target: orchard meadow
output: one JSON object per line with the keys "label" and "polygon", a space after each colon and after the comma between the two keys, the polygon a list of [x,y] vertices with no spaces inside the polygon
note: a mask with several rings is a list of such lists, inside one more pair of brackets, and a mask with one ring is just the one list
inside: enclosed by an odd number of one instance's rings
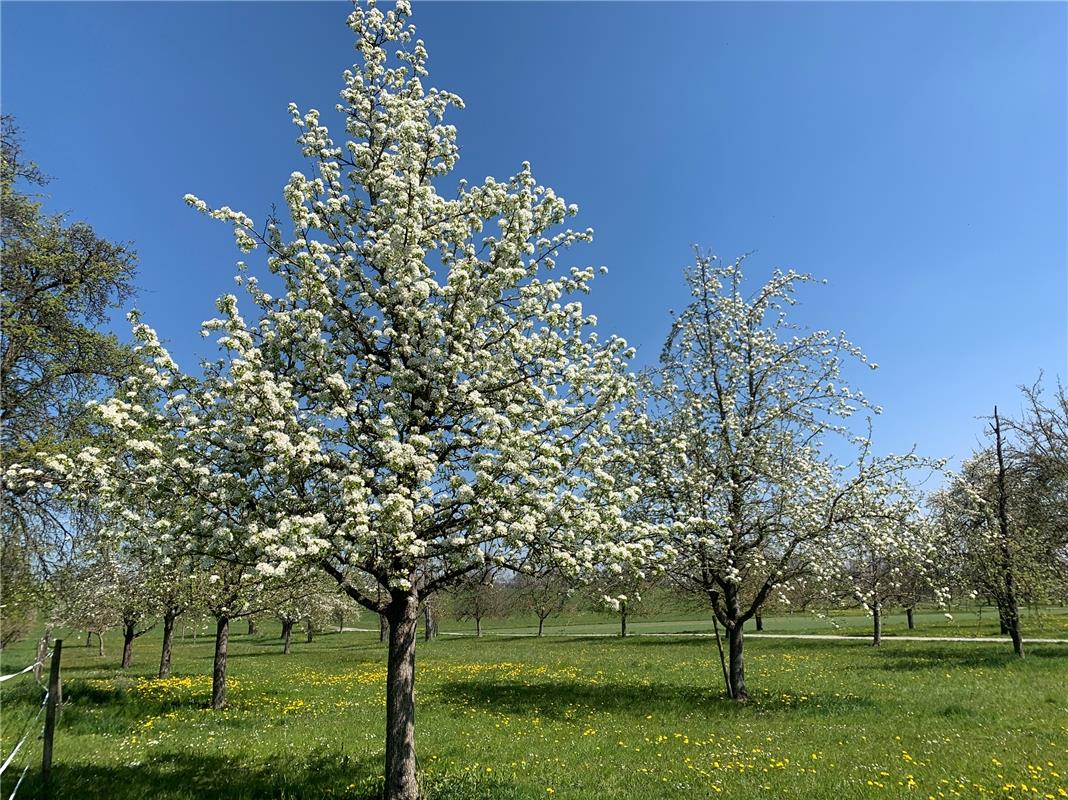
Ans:
{"label": "orchard meadow", "polygon": [[[744,707],[730,702],[717,683],[719,662],[712,639],[673,631],[707,632],[700,620],[645,620],[634,623],[634,632],[666,635],[617,637],[602,614],[555,619],[544,639],[537,639],[528,618],[497,618],[477,640],[466,624],[444,624],[438,638],[419,645],[420,774],[428,797],[461,800],[508,798],[786,797],[791,798],[1061,798],[1068,789],[1067,644],[1033,645],[1026,660],[1015,660],[1007,642],[894,642],[899,635],[992,637],[997,625],[977,627],[973,613],[962,624],[947,623],[939,611],[919,615],[915,631],[907,631],[903,616],[891,618],[883,647],[873,649],[864,638],[848,641],[753,639],[748,649],[749,667],[760,688]],[[385,650],[372,632],[324,633],[283,657],[277,624],[254,636],[238,635],[232,645],[231,703],[224,712],[210,712],[212,645],[207,625],[195,645],[189,629],[178,640],[172,677],[155,678],[158,636],[139,641],[131,670],[119,670],[74,634],[65,642],[65,703],[56,746],[56,796],[105,800],[133,798],[379,798],[382,727]],[[1068,639],[1068,611],[1049,609],[1038,619],[1024,618],[1027,636]],[[825,622],[783,615],[764,621],[768,633],[834,633]],[[5,716],[23,716],[36,705],[36,692],[4,688]],[[869,620],[845,615],[837,632],[862,636]],[[5,653],[5,667],[32,658],[32,648],[22,646]]]}
{"label": "orchard meadow", "polygon": [[[353,800],[736,798],[1068,798],[1068,397],[1047,300],[1063,288],[1068,192],[1048,183],[1063,162],[1065,89],[1048,66],[1068,59],[1068,7],[1030,8],[928,41],[926,25],[1006,13],[1002,8],[804,7],[806,35],[795,32],[790,4],[539,5],[561,23],[542,35],[526,6],[449,6],[450,13],[486,15],[446,36],[436,4],[440,74],[408,0],[345,4],[60,5],[45,30],[36,7],[5,11],[4,78],[30,116],[2,115],[0,410],[0,793],[12,798],[349,798]],[[796,268],[742,249],[726,258],[698,244],[681,260],[662,238],[738,164],[747,165],[691,232],[761,224],[838,254],[831,288],[811,247]],[[278,107],[291,144],[271,196],[260,196],[258,110],[283,87],[295,90],[341,32],[336,86],[323,106],[320,81]],[[53,206],[37,145],[92,185],[84,199],[101,230]],[[494,135],[465,150],[465,100],[437,75],[479,98]],[[83,12],[99,35],[126,37],[89,55],[62,33]],[[758,61],[712,67],[739,20]],[[621,280],[601,260],[591,221],[613,229]],[[875,46],[873,29],[926,46],[914,60]],[[117,218],[151,243],[145,257],[114,232]],[[708,53],[685,40],[711,12]],[[845,267],[837,229],[864,239]],[[220,35],[229,67],[203,69]],[[623,141],[624,149],[589,180],[589,165]],[[1039,241],[1029,286],[1020,251]],[[922,135],[894,133],[887,121],[923,125]],[[924,207],[907,234],[890,221]],[[721,113],[694,124],[694,99]],[[564,78],[551,49],[572,44]],[[597,197],[580,213],[573,184]],[[193,288],[203,301],[182,307],[178,291]],[[195,13],[198,30],[179,34],[182,15]],[[746,130],[748,115],[785,114]],[[164,192],[174,207],[143,215]],[[732,104],[737,79],[757,81]],[[881,262],[891,241],[911,248]],[[582,164],[564,141],[582,137]],[[501,177],[470,177],[485,162]],[[518,14],[492,34],[491,17]],[[514,35],[526,43],[488,55]],[[590,77],[611,62],[611,81]],[[684,151],[689,161],[653,168]]]}

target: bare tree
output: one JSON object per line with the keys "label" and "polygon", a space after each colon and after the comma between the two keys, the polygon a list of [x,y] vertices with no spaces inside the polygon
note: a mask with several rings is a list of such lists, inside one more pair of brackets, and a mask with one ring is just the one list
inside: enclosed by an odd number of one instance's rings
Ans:
{"label": "bare tree", "polygon": [[479,572],[474,573],[450,592],[454,615],[457,620],[472,620],[475,624],[476,637],[483,637],[482,623],[484,619],[501,615],[507,607],[503,588],[496,580],[496,571],[491,565]]}
{"label": "bare tree", "polygon": [[511,582],[510,586],[519,606],[532,612],[538,619],[538,636],[543,637],[545,621],[552,616],[560,614],[566,606],[573,587],[553,570],[543,570],[532,574],[517,574]]}

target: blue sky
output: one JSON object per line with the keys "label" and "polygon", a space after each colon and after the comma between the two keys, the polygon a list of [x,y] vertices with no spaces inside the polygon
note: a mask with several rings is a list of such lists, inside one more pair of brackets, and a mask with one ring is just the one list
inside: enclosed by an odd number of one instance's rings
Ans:
{"label": "blue sky", "polygon": [[[576,263],[610,266],[587,302],[605,331],[619,333],[638,347],[638,366],[654,361],[670,324],[669,310],[687,303],[682,274],[696,243],[726,258],[754,250],[747,267],[754,281],[776,267],[810,271],[830,283],[804,291],[797,318],[808,325],[845,330],[882,368],[857,372],[855,384],[886,410],[875,423],[878,449],[958,458],[970,452],[992,404],[1018,411],[1017,383],[1068,376],[1068,45],[1068,5],[1061,3],[423,3],[415,4],[414,21],[430,52],[431,84],[460,93],[468,108],[453,116],[463,150],[456,178],[507,177],[528,159],[537,177],[582,208],[577,225],[596,229],[596,242],[572,252]],[[197,333],[218,295],[231,290],[236,252],[229,229],[188,210],[180,200],[187,191],[262,219],[291,171],[304,168],[286,106],[334,108],[342,70],[354,59],[345,3],[4,3],[2,7],[2,103],[23,127],[25,149],[52,177],[47,206],[90,221],[105,236],[133,241],[140,255],[138,305],[186,367],[212,351]]]}

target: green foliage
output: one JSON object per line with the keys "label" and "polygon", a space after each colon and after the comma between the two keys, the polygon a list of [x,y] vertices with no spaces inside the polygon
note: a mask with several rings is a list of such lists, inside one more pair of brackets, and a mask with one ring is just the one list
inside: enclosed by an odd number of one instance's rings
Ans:
{"label": "green foliage", "polygon": [[113,380],[124,376],[131,366],[130,353],[114,336],[98,330],[109,320],[110,311],[121,307],[133,291],[135,255],[128,245],[104,240],[86,222],[67,223],[62,215],[45,216],[38,201],[18,187],[19,179],[40,186],[45,180],[36,166],[22,161],[18,131],[10,116],[3,117],[3,151],[0,190],[2,263],[2,329],[0,411],[3,422],[2,442],[7,454],[28,444],[67,436],[85,401],[98,395],[102,379]]}
{"label": "green foliage", "polygon": [[[128,245],[101,239],[86,222],[67,223],[62,215],[46,215],[31,191],[48,181],[35,163],[24,161],[19,132],[11,116],[2,117],[2,156],[0,170],[0,333],[0,442],[6,464],[30,465],[47,453],[79,449],[85,438],[84,402],[99,396],[103,388],[128,373],[133,364],[131,350],[100,328],[108,322],[111,311],[120,307],[132,294],[135,256]],[[18,621],[32,617],[39,600],[36,590],[49,561],[62,556],[71,515],[57,500],[56,487],[30,483],[13,492],[6,487],[0,502],[0,529],[5,602],[5,641],[19,630]]]}
{"label": "green foliage", "polygon": [[30,568],[30,559],[18,541],[5,536],[0,536],[0,588],[2,592],[2,604],[0,608],[0,649],[22,638],[29,632],[37,618],[37,611],[42,601],[40,584]]}

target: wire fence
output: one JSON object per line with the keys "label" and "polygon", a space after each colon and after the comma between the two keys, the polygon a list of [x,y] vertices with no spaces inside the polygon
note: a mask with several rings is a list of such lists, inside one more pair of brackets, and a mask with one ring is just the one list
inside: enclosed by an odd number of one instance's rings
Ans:
{"label": "wire fence", "polygon": [[[3,723],[5,730],[19,730],[20,734],[16,743],[6,755],[0,765],[0,791],[0,799],[14,800],[33,762],[32,755],[37,748],[33,745],[44,738],[44,723],[42,719],[50,698],[49,688],[40,680],[39,670],[52,656],[51,650],[34,663],[19,671],[5,675],[0,675],[0,684],[32,672],[34,680],[41,693],[41,700],[35,711],[31,706],[29,713],[16,725],[11,724],[10,715],[5,708]],[[3,794],[10,783],[9,770],[18,770],[21,766],[21,770],[10,794]],[[5,685],[6,692],[11,690]]]}

